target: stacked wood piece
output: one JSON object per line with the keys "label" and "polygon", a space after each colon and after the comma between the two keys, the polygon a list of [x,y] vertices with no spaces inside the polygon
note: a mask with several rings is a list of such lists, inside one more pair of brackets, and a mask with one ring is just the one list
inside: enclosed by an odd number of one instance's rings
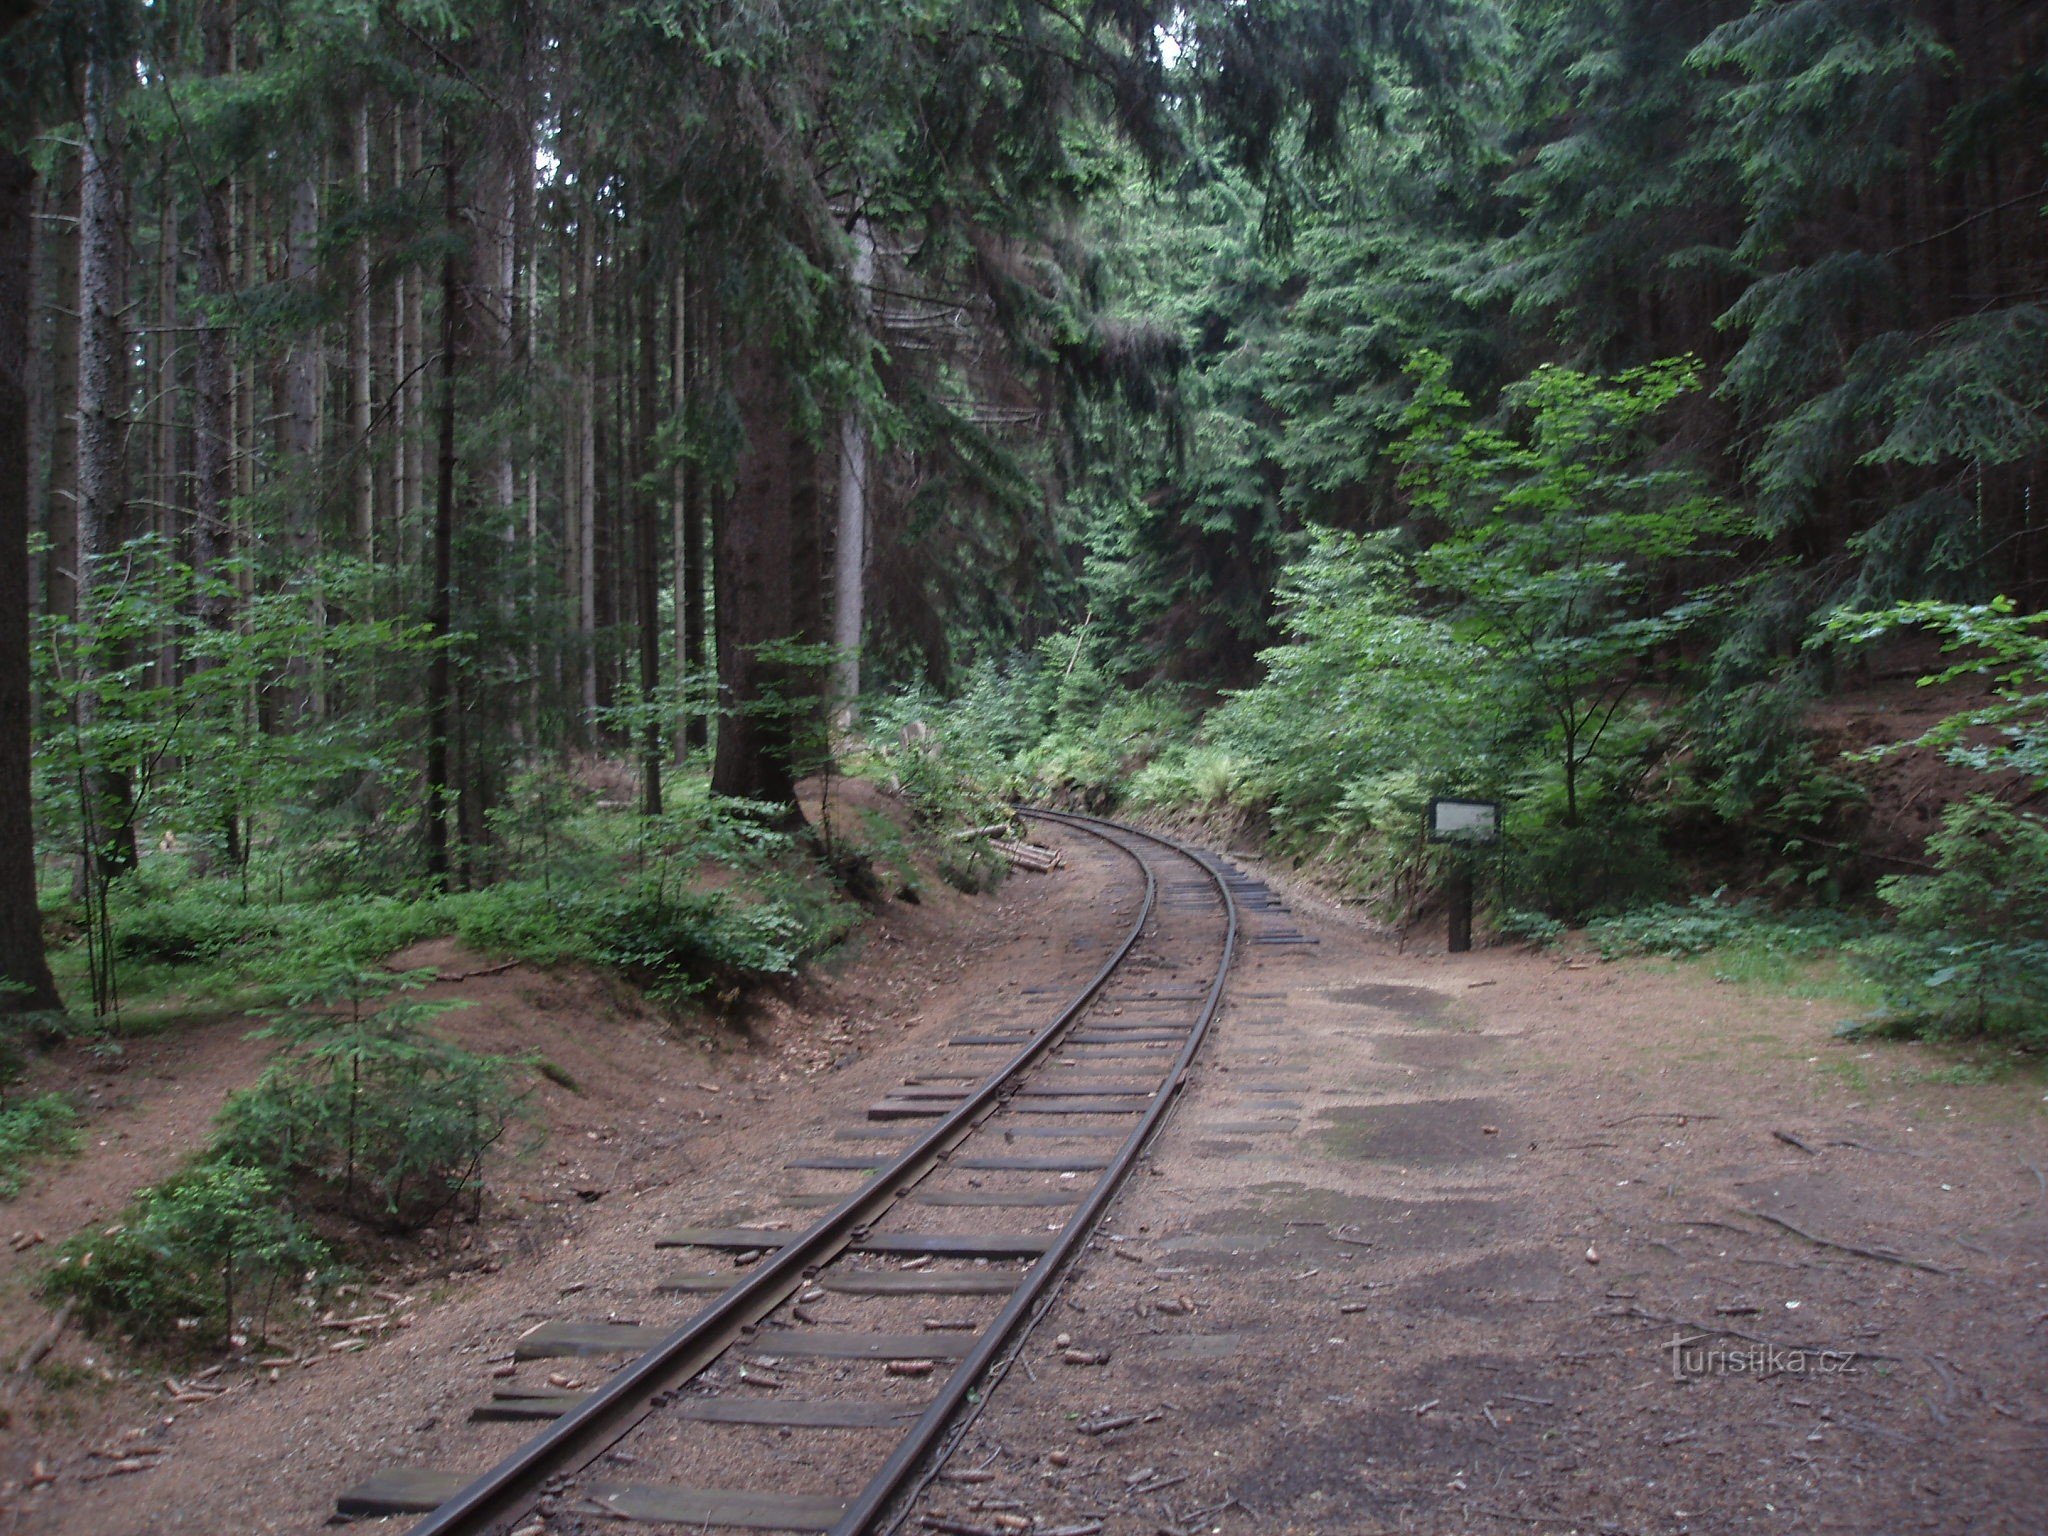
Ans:
{"label": "stacked wood piece", "polygon": [[1039,872],[1048,872],[1065,866],[1064,854],[1056,849],[1020,842],[991,838],[991,846],[1000,853],[1014,866]]}

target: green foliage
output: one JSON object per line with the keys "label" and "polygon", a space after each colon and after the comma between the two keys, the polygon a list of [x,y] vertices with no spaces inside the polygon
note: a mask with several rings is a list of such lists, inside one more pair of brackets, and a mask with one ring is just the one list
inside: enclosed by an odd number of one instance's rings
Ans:
{"label": "green foliage", "polygon": [[2038,787],[2048,787],[2048,613],[2020,614],[2011,598],[2000,597],[1985,605],[1964,605],[1926,601],[1899,604],[1880,612],[1839,612],[1828,619],[1823,636],[1858,645],[1904,630],[1928,630],[1942,637],[1945,654],[1963,653],[1961,660],[1919,680],[1921,686],[1939,686],[1968,676],[1984,679],[1996,702],[1953,714],[1908,744],[1940,748],[1949,761],[1983,772],[2017,771]]}
{"label": "green foliage", "polygon": [[[128,988],[139,996],[263,1000],[316,993],[328,975],[369,968],[422,941],[453,935],[473,949],[542,966],[577,964],[628,969],[673,1000],[713,990],[726,997],[756,981],[790,973],[799,959],[833,943],[857,917],[820,871],[817,850],[769,822],[770,807],[710,795],[700,774],[673,777],[660,818],[623,814],[593,806],[591,793],[567,774],[538,770],[518,780],[498,822],[512,876],[472,890],[438,894],[422,889],[332,895],[286,885],[279,862],[277,878],[234,883],[196,876],[174,857],[157,855],[108,891],[111,946]],[[732,883],[714,897],[690,893],[708,867]],[[34,1021],[13,1018],[9,1029],[30,1028]],[[59,950],[60,968],[79,957]]]}
{"label": "green foliage", "polygon": [[1003,689],[992,669],[981,669],[967,696],[949,705],[924,688],[910,689],[872,701],[864,713],[868,754],[861,769],[897,793],[909,808],[913,825],[937,834],[1009,818],[1003,802],[1007,776],[1002,754],[1019,743],[994,734],[1003,712],[989,709],[990,697]]}
{"label": "green foliage", "polygon": [[52,1092],[28,1096],[9,1103],[0,1103],[0,1200],[16,1195],[22,1186],[27,1161],[72,1150],[77,1144],[76,1111],[62,1094]]}
{"label": "green foliage", "polygon": [[1567,931],[1566,924],[1546,914],[1525,909],[1511,908],[1497,915],[1493,923],[1494,931],[1502,937],[1526,942],[1538,948],[1546,947],[1559,941]]}
{"label": "green foliage", "polygon": [[715,990],[731,992],[747,981],[793,973],[804,950],[802,925],[789,911],[738,902],[720,892],[668,891],[657,885],[640,884],[615,893],[582,895],[564,911],[588,945],[593,958],[633,978],[659,999],[680,1000]]}
{"label": "green foliage", "polygon": [[1608,804],[1595,819],[1574,822],[1561,815],[1518,817],[1508,848],[1508,886],[1516,901],[1571,922],[1583,922],[1597,914],[1619,912],[1666,895],[1677,876],[1653,816],[1642,807]]}
{"label": "green foliage", "polygon": [[1170,749],[1137,770],[1128,783],[1127,799],[1135,806],[1166,809],[1203,809],[1227,807],[1244,799],[1247,766],[1228,750],[1213,745],[1200,744]]}
{"label": "green foliage", "polygon": [[1680,904],[1658,904],[1599,919],[1587,925],[1587,933],[1604,956],[1655,955],[1676,959],[1740,945],[1755,947],[1790,959],[1809,959],[1841,946],[1860,926],[1851,918],[1823,910],[1777,915],[1752,900],[1727,901],[1717,892]]}
{"label": "green foliage", "polygon": [[1881,1032],[1933,1037],[1986,1036],[2029,1049],[2048,1048],[2048,825],[1984,795],[1950,807],[1928,845],[1938,872],[1888,878],[1879,893],[1893,913],[1893,931],[1857,945],[1858,962],[1883,991],[1882,1011],[1865,1026]]}
{"label": "green foliage", "polygon": [[391,978],[341,972],[332,976],[319,1001],[347,1003],[345,1014],[302,1007],[280,1014],[257,1038],[282,1038],[285,1046],[254,1087],[231,1096],[222,1113],[221,1156],[319,1190],[326,1201],[355,1219],[396,1231],[413,1231],[467,1199],[481,1201],[481,1161],[511,1125],[520,1097],[509,1083],[509,1060],[473,1053],[426,1032],[424,1026],[460,1003],[397,1002],[363,1012],[364,995]]}
{"label": "green foliage", "polygon": [[1417,511],[1443,522],[1448,532],[1417,559],[1420,583],[1452,599],[1458,632],[1493,656],[1518,681],[1550,728],[1552,757],[1563,775],[1566,826],[1581,821],[1580,786],[1633,693],[1648,679],[1658,652],[1671,646],[1727,602],[1728,591],[1701,578],[1703,567],[1746,526],[1738,510],[1709,491],[1699,470],[1659,450],[1651,427],[1673,402],[1697,384],[1698,364],[1690,358],[1666,359],[1604,380],[1546,365],[1507,392],[1502,403],[1520,430],[1470,423],[1467,397],[1450,386],[1448,362],[1425,352],[1413,366],[1417,387],[1397,453]]}
{"label": "green foliage", "polygon": [[117,1325],[139,1341],[164,1344],[187,1336],[194,1343],[267,1333],[279,1301],[331,1264],[329,1250],[289,1211],[279,1184],[264,1171],[215,1156],[141,1192],[116,1225],[69,1238],[42,1282],[47,1297],[76,1299],[89,1321]]}
{"label": "green foliage", "polygon": [[114,954],[126,960],[174,965],[213,960],[278,937],[280,921],[264,907],[241,899],[233,890],[218,884],[190,883],[160,894],[143,893],[140,901],[125,901],[114,910],[110,927]]}

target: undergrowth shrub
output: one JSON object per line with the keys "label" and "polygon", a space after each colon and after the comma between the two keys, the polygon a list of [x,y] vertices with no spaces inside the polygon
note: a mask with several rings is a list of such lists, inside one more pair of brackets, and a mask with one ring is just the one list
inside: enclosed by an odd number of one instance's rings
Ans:
{"label": "undergrowth shrub", "polygon": [[1564,923],[1543,913],[1517,908],[1510,908],[1496,915],[1493,922],[1494,931],[1502,937],[1527,943],[1537,947],[1544,947],[1554,943],[1563,937],[1567,930]]}
{"label": "undergrowth shrub", "polygon": [[265,1171],[215,1156],[140,1192],[115,1226],[76,1235],[63,1244],[41,1284],[46,1297],[75,1300],[90,1323],[116,1325],[141,1342],[164,1343],[188,1334],[193,1344],[267,1335],[280,1300],[332,1264],[328,1249],[289,1208],[280,1185]]}
{"label": "undergrowth shrub", "polygon": [[939,849],[935,861],[940,878],[955,889],[967,894],[979,894],[994,890],[1009,876],[1009,862],[983,839],[975,838],[962,842],[948,842]]}
{"label": "undergrowth shrub", "polygon": [[229,889],[214,885],[194,884],[154,896],[143,903],[116,911],[110,924],[113,953],[124,959],[177,964],[208,960],[275,937],[280,925],[268,910],[239,900]]}
{"label": "undergrowth shrub", "polygon": [[863,771],[893,790],[909,808],[914,826],[937,832],[1007,819],[1006,799],[1015,786],[1004,753],[1012,740],[999,723],[1016,723],[991,702],[1004,687],[997,672],[985,667],[978,669],[968,695],[948,704],[920,687],[871,703],[866,716],[869,756]]}
{"label": "undergrowth shrub", "polygon": [[2048,1049],[2048,825],[1982,794],[1950,807],[1928,845],[1936,873],[1890,877],[1879,884],[1879,895],[1893,911],[1893,930],[1854,946],[1859,964],[1882,990],[1882,1010],[1861,1027],[1876,1032],[1933,1038],[1982,1035],[2029,1049]]}
{"label": "undergrowth shrub", "polygon": [[681,1000],[715,989],[731,990],[748,980],[793,973],[803,953],[804,923],[776,904],[745,904],[719,892],[665,890],[659,884],[641,884],[616,892],[580,895],[566,910],[587,938],[592,958],[625,973],[658,999]]}
{"label": "undergrowth shrub", "polygon": [[1231,752],[1209,744],[1196,744],[1173,748],[1141,767],[1131,778],[1125,798],[1134,806],[1159,809],[1206,808],[1228,805],[1239,798],[1245,780],[1245,765]]}
{"label": "undergrowth shrub", "polygon": [[1681,904],[1659,903],[1589,922],[1586,933],[1608,959],[1642,954],[1681,958],[1744,945],[1789,960],[1809,960],[1839,947],[1865,927],[1852,915],[1824,908],[1775,914],[1754,900],[1725,901],[1719,891]]}
{"label": "undergrowth shrub", "polygon": [[0,1198],[9,1198],[18,1193],[22,1185],[24,1164],[31,1158],[68,1151],[77,1145],[76,1112],[64,1095],[52,1092],[33,1095],[0,1106]]}
{"label": "undergrowth shrub", "polygon": [[1675,875],[1654,823],[1646,813],[1617,806],[1596,821],[1574,827],[1550,820],[1517,823],[1509,842],[1510,886],[1521,903],[1568,921],[1580,923],[1598,914],[1624,911],[1665,895]]}
{"label": "undergrowth shrub", "polygon": [[424,1032],[423,1026],[461,1004],[445,1002],[395,1002],[365,1013],[359,1005],[367,990],[390,978],[345,974],[317,1001],[346,1003],[348,1011],[338,1014],[303,1006],[282,1012],[257,1037],[280,1038],[285,1046],[253,1087],[231,1096],[222,1113],[220,1154],[229,1161],[286,1176],[353,1218],[394,1232],[422,1227],[464,1201],[481,1202],[483,1158],[506,1135],[523,1097],[510,1083],[510,1059],[475,1053]]}

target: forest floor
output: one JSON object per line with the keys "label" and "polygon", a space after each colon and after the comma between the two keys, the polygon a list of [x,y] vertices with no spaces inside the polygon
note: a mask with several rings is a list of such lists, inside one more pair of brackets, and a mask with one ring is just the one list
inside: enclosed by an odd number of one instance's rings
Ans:
{"label": "forest floor", "polygon": [[[912,1517],[986,1528],[1278,1532],[2038,1532],[2048,1487],[2048,1105],[2036,1074],[1980,1082],[1928,1047],[1841,1042],[1826,989],[1716,982],[1711,960],[1677,965],[1497,949],[1446,957],[1296,892],[1296,917],[1319,944],[1249,949],[1203,1063],[1150,1156]],[[456,1465],[493,1448],[460,1421],[504,1377],[511,1339],[542,1316],[659,1321],[688,1302],[651,1301],[652,1233],[674,1222],[792,1219],[786,1156],[829,1135],[997,994],[1071,979],[1070,945],[1117,896],[1114,866],[1078,858],[1066,872],[1015,877],[994,896],[894,904],[803,986],[765,1001],[744,1031],[687,1036],[593,979],[517,969],[441,985],[476,1004],[454,1021],[468,1044],[537,1050],[577,1083],[538,1091],[547,1145],[505,1172],[483,1222],[407,1251],[270,1366],[235,1364],[183,1395],[190,1367],[129,1373],[118,1351],[69,1331],[15,1401],[0,1453],[0,1530],[30,1532],[312,1531],[342,1487],[382,1465]],[[196,1143],[219,1100],[261,1067],[240,1022],[139,1040],[118,1063],[59,1056],[41,1072],[98,1103],[80,1156],[40,1167],[0,1215],[0,1231],[61,1237],[110,1213]],[[29,1292],[42,1250],[0,1247],[0,1345],[9,1361],[49,1320]],[[1107,1361],[1068,1365],[1061,1336]],[[471,971],[459,953],[404,957]]]}

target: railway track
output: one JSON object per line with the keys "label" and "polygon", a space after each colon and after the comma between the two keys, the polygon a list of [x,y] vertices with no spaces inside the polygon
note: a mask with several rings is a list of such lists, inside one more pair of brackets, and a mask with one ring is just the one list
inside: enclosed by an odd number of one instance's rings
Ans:
{"label": "railway track", "polygon": [[1097,1224],[1163,1118],[1215,1017],[1241,938],[1240,913],[1275,910],[1264,888],[1210,857],[1153,834],[1084,816],[1035,810],[1025,814],[1096,842],[1130,870],[1137,907],[1098,968],[1042,1025],[987,1024],[948,1039],[943,1060],[869,1104],[863,1120],[836,1133],[847,1150],[795,1159],[790,1167],[866,1178],[806,1229],[678,1227],[659,1242],[693,1257],[657,1287],[672,1296],[709,1298],[677,1328],[568,1320],[544,1324],[517,1339],[518,1357],[631,1356],[598,1388],[503,1389],[473,1409],[473,1419],[544,1424],[482,1476],[400,1467],[380,1472],[338,1498],[340,1516],[422,1515],[410,1536],[482,1536],[485,1532],[615,1530],[620,1519],[712,1529],[861,1533],[885,1529],[991,1372],[999,1369]]}

